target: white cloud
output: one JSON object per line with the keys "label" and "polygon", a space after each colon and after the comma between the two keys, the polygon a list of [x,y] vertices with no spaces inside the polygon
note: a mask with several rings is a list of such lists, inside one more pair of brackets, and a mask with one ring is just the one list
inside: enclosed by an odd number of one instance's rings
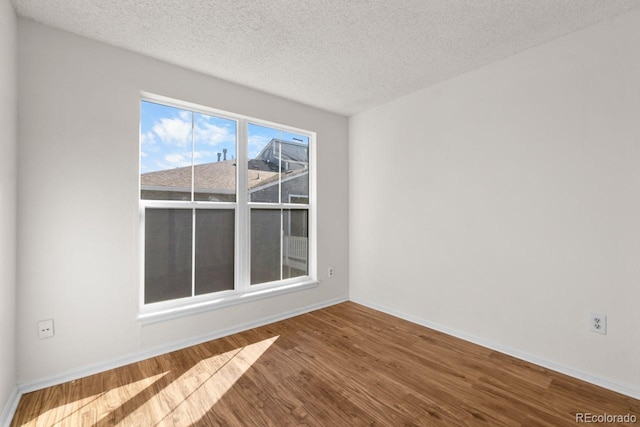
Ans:
{"label": "white cloud", "polygon": [[196,125],[194,131],[195,139],[199,142],[209,145],[214,146],[227,143],[235,144],[235,132],[233,132],[228,128],[215,125],[204,120],[200,120]]}
{"label": "white cloud", "polygon": [[261,135],[254,135],[249,135],[248,142],[248,153],[250,160],[256,157],[268,143],[272,139],[268,137]]}
{"label": "white cloud", "polygon": [[164,143],[170,145],[175,145],[181,147],[185,147],[191,145],[191,121],[180,118],[163,118],[153,124],[152,132]]}
{"label": "white cloud", "polygon": [[[140,132],[141,152],[141,169],[145,171],[170,169],[188,166],[194,163],[201,164],[217,161],[216,153],[225,148],[229,150],[227,154],[228,159],[235,157],[236,129],[234,121],[204,115],[183,110],[175,110],[171,116],[160,117],[155,119],[150,127],[145,128],[145,132]],[[195,141],[194,152],[189,151],[192,147],[192,136]],[[192,131],[192,117],[195,121]],[[267,138],[262,145],[268,142]]]}
{"label": "white cloud", "polygon": [[[157,139],[166,144],[182,147],[186,147],[191,145],[191,113],[182,110],[177,117],[171,118],[161,118],[154,123],[151,131],[141,134],[141,140],[142,144],[155,144]],[[195,139],[200,143],[212,146],[228,143],[234,144],[236,139],[235,130],[230,126],[219,126],[208,121],[205,116],[199,115],[193,130]]]}
{"label": "white cloud", "polygon": [[[202,150],[200,151],[195,151],[193,152],[193,156],[194,160],[197,159],[206,159],[208,160],[213,158],[214,157],[212,151]],[[186,154],[190,156],[190,153]]]}
{"label": "white cloud", "polygon": [[140,134],[140,141],[141,145],[153,145],[157,143],[154,133],[150,131],[148,131],[148,132]]}
{"label": "white cloud", "polygon": [[190,166],[191,162],[190,154],[186,156],[180,153],[173,153],[165,155],[164,160],[168,163],[166,168],[168,169],[170,168]]}

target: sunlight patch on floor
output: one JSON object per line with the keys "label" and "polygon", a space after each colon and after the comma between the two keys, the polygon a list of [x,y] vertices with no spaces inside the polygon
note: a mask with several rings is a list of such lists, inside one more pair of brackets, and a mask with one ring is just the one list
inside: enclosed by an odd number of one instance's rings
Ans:
{"label": "sunlight patch on floor", "polygon": [[105,416],[143,390],[167,374],[169,372],[165,372],[100,393],[96,394],[65,404],[55,407],[43,413],[36,418],[31,420],[27,423],[22,424],[22,426],[80,426],[92,423],[94,419]]}
{"label": "sunlight patch on floor", "polygon": [[202,360],[162,390],[157,393],[146,403],[127,416],[118,425],[133,425],[142,419],[146,419],[150,425],[189,426],[202,418],[218,401],[251,367],[260,357],[279,337],[275,336],[271,338],[237,349]]}

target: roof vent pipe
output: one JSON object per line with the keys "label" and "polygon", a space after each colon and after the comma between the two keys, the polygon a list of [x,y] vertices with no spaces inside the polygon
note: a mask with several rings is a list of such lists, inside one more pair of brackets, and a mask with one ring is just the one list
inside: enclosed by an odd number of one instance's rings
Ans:
{"label": "roof vent pipe", "polygon": [[225,161],[227,160],[226,156],[227,154],[227,150],[225,147],[223,150],[223,160]]}
{"label": "roof vent pipe", "polygon": [[219,151],[217,154],[217,160],[219,163],[221,158],[221,154]]}

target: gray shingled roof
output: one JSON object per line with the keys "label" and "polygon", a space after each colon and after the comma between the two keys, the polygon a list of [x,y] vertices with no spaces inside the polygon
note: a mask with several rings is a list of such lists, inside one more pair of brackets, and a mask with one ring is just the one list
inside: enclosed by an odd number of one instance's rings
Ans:
{"label": "gray shingled roof", "polygon": [[[195,186],[196,190],[214,190],[225,193],[235,192],[236,182],[236,160],[223,161],[203,164],[194,166]],[[191,185],[191,166],[152,172],[141,174],[141,183],[142,189],[154,190],[159,189],[184,189],[189,192]],[[277,182],[279,174],[277,171],[248,169],[248,176],[249,190],[273,182]]]}
{"label": "gray shingled roof", "polygon": [[[279,168],[286,168],[283,174],[283,180],[308,173],[308,145],[272,138],[256,158],[249,160],[248,177],[248,186],[250,190],[267,187],[272,183],[277,183],[280,175]],[[196,165],[193,167],[194,177],[194,187],[197,192],[234,193],[236,186],[236,159],[233,159]],[[170,169],[141,174],[141,184],[142,190],[171,191],[191,191],[192,170],[191,166]],[[273,150],[278,142],[277,152]]]}

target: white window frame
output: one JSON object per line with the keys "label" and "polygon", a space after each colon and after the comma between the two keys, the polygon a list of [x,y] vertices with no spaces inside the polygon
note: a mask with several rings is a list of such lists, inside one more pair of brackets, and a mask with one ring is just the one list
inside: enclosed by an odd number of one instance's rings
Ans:
{"label": "white window frame", "polygon": [[[311,288],[318,286],[317,271],[316,171],[316,133],[294,127],[220,110],[141,91],[140,101],[146,101],[235,121],[237,134],[236,159],[236,202],[230,202],[145,200],[140,198],[140,179],[138,191],[139,202],[140,270],[139,311],[137,319],[144,324],[154,323],[211,310]],[[145,210],[155,208],[216,209],[235,209],[235,254],[234,279],[235,289],[146,304],[144,303],[145,271],[144,267],[145,227]],[[306,136],[309,138],[309,204],[275,203],[257,203],[249,201],[248,178],[248,129],[249,123]],[[308,213],[308,275],[299,277],[252,285],[250,283],[251,228],[250,213],[254,208],[265,209],[306,209]],[[195,260],[195,254],[191,257]]]}

